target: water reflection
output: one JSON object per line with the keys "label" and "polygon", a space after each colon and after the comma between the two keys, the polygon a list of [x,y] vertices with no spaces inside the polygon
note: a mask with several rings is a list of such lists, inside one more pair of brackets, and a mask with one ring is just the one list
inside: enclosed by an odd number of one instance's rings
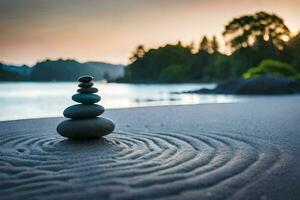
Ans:
{"label": "water reflection", "polygon": [[[180,94],[172,93],[199,89],[204,87],[209,88],[213,88],[216,84],[130,84],[104,83],[96,82],[95,84],[99,89],[98,93],[102,98],[100,104],[107,108],[123,108],[141,106],[172,105],[183,104],[214,103],[221,103],[234,102],[239,100],[235,96],[215,95]],[[75,103],[71,100],[71,96],[77,91],[77,82],[71,82],[67,83],[0,83],[0,102],[2,109],[0,115],[0,120],[6,120],[43,117],[62,116],[63,109]]]}

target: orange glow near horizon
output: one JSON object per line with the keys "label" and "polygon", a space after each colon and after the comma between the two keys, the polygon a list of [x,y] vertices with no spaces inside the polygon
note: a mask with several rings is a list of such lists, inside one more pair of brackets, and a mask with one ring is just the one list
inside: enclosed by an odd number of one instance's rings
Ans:
{"label": "orange glow near horizon", "polygon": [[241,1],[233,0],[221,1],[187,0],[183,1],[177,0],[125,0],[121,1],[99,0],[82,1],[78,0],[63,0],[59,1],[31,0],[24,1],[10,0],[0,0],[0,45],[0,61],[7,63],[22,64],[33,64],[38,61],[48,58],[52,59],[63,58],[73,58],[80,61],[88,61],[92,60],[126,64],[131,53],[137,45],[142,44],[149,48],[176,42],[180,39],[185,45],[193,41],[197,45],[203,35],[216,35],[220,38],[225,25],[234,17],[259,11],[265,11],[277,14],[284,19],[287,25],[293,33],[300,31],[300,24],[298,20],[300,16],[300,0],[245,0]]}

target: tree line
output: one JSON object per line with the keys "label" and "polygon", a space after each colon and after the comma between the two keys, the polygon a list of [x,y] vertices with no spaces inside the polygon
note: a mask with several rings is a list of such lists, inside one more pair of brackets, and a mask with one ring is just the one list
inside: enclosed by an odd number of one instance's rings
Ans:
{"label": "tree line", "polygon": [[220,52],[220,43],[216,36],[208,37],[203,35],[198,49],[195,49],[194,44],[184,45],[179,41],[177,44],[168,44],[155,48],[146,49],[143,45],[139,45],[135,50],[130,58],[130,64],[126,67],[125,76],[121,81],[136,82],[180,82],[221,81],[238,78],[242,76],[246,78],[253,76],[258,76],[264,74],[272,74],[299,78],[300,66],[300,33],[293,35],[289,29],[285,24],[283,19],[276,15],[265,12],[258,12],[251,15],[245,15],[233,19],[225,26],[222,39],[225,41],[226,48],[230,51],[229,55]]}

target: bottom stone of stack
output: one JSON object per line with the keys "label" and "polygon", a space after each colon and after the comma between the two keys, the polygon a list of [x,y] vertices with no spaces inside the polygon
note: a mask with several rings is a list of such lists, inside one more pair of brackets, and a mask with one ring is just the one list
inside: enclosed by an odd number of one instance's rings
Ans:
{"label": "bottom stone of stack", "polygon": [[74,119],[62,121],[57,127],[57,132],[64,137],[66,137],[72,139],[88,139],[99,138],[106,135],[110,133],[114,130],[115,126],[113,122],[109,119],[101,117],[96,117],[98,118],[92,118],[76,120]]}

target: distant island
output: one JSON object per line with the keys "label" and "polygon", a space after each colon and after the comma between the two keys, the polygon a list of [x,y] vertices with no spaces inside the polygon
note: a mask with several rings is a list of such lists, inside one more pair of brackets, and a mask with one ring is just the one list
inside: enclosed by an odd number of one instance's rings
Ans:
{"label": "distant island", "polygon": [[97,80],[101,80],[114,81],[119,78],[124,76],[124,65],[117,65],[101,62],[90,62],[80,63],[75,60],[67,60],[59,59],[57,60],[46,60],[38,63],[31,67],[25,65],[21,66],[7,65],[0,62],[0,81],[75,81],[80,76],[85,75],[89,75],[93,76]]}

